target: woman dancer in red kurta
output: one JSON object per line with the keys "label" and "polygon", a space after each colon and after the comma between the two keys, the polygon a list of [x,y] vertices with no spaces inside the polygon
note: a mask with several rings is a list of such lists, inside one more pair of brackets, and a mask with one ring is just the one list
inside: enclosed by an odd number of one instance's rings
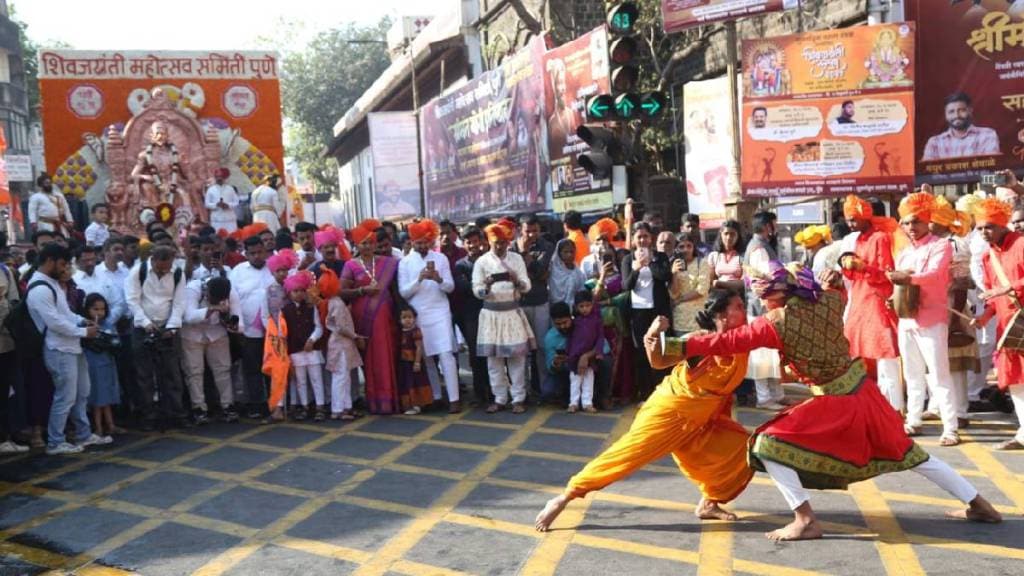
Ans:
{"label": "woman dancer in red kurta", "polygon": [[762,347],[780,350],[783,359],[800,379],[811,386],[812,398],[783,412],[756,430],[749,443],[750,465],[769,473],[795,513],[794,522],[766,535],[773,540],[819,539],[823,534],[809,503],[805,487],[820,489],[845,489],[849,483],[865,480],[884,473],[913,469],[970,506],[966,509],[949,512],[949,516],[982,522],[1000,522],[1002,516],[965,480],[942,461],[931,456],[905,435],[901,416],[887,404],[860,359],[850,360],[849,344],[842,333],[842,300],[836,292],[823,292],[810,271],[796,266],[789,270],[778,262],[772,262],[768,276],[751,280],[752,292],[761,298],[768,312],[748,325],[725,333],[690,337],[685,341],[685,356],[736,354]]}

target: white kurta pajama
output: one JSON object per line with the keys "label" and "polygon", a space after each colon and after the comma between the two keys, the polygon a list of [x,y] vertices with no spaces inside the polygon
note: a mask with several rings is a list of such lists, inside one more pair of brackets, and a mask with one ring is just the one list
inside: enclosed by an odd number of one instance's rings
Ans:
{"label": "white kurta pajama", "polygon": [[[427,370],[431,383],[434,399],[438,401],[442,397],[433,357],[439,357],[441,367],[450,403],[459,401],[458,371],[455,357],[456,343],[448,296],[454,289],[454,282],[447,256],[430,250],[425,257],[414,250],[400,260],[398,271],[398,285],[400,294],[417,312],[418,326],[423,336],[423,344]],[[431,262],[441,279],[440,283],[433,280],[420,280],[420,274],[427,266]]]}
{"label": "white kurta pajama", "polygon": [[[239,203],[238,194],[234,187],[228,184],[213,184],[207,190],[205,196],[205,205],[210,215],[210,225],[218,231],[222,229],[230,233],[238,229],[235,210]],[[222,201],[227,207],[222,209],[217,205]]]}
{"label": "white kurta pajama", "polygon": [[278,191],[266,185],[261,185],[252,192],[250,198],[250,206],[253,216],[253,222],[266,224],[269,230],[275,234],[280,227],[280,216],[283,212],[285,207],[279,196]]}
{"label": "white kurta pajama", "polygon": [[[511,387],[512,403],[521,403],[526,401],[525,359],[536,346],[535,338],[525,313],[518,306],[520,294],[528,292],[531,286],[523,259],[519,254],[509,251],[503,259],[499,258],[491,251],[480,257],[474,264],[472,283],[473,293],[484,302],[478,321],[477,355],[487,358],[490,381],[496,404],[506,405]],[[518,286],[509,281],[494,282],[488,290],[485,281],[490,275],[514,272],[518,281]]]}
{"label": "white kurta pajama", "polygon": [[68,225],[72,225],[74,221],[66,199],[60,191],[54,188],[52,192],[46,193],[39,191],[32,194],[28,204],[28,213],[29,223],[35,226],[35,231],[57,231],[58,227],[57,222],[63,221]]}

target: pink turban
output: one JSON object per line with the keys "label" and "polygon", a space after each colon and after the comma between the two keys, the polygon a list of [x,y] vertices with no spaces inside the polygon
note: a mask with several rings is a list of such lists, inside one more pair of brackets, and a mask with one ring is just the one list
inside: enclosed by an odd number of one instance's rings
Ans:
{"label": "pink turban", "polygon": [[311,273],[307,271],[302,271],[286,278],[284,285],[285,291],[290,292],[296,290],[307,290],[313,285],[313,278]]}
{"label": "pink turban", "polygon": [[337,229],[331,228],[327,228],[323,230],[315,233],[314,238],[315,245],[318,250],[324,245],[333,244],[337,245],[341,242],[343,235],[338,233]]}
{"label": "pink turban", "polygon": [[300,260],[297,254],[292,249],[283,249],[267,259],[266,264],[271,273],[275,273],[279,270],[284,269],[290,269],[294,268],[299,264]]}

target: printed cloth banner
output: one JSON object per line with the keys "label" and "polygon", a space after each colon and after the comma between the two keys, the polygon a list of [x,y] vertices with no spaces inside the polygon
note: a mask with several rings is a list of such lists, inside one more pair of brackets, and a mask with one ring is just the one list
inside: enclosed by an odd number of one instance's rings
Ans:
{"label": "printed cloth banner", "polygon": [[738,164],[733,152],[733,140],[732,117],[730,109],[730,83],[727,75],[712,80],[688,82],[683,89],[683,103],[685,147],[685,164],[686,186],[689,212],[699,214],[702,227],[718,227],[725,218],[725,201],[739,195]]}
{"label": "printed cloth banner", "polygon": [[704,24],[794,8],[799,5],[799,0],[662,0],[661,4],[664,29],[666,33],[678,32],[687,28]]}
{"label": "printed cloth banner", "polygon": [[585,122],[585,108],[587,99],[596,95],[610,93],[608,49],[608,36],[603,26],[548,52],[544,55],[545,85],[545,97],[552,192],[552,209],[559,214],[571,210],[584,211],[609,208],[612,204],[611,179],[596,180],[578,164],[577,158],[590,147],[576,135],[577,128]]}
{"label": "printed cloth banner", "polygon": [[999,0],[953,3],[928,0],[910,0],[906,7],[908,20],[915,20],[919,31],[918,58],[920,69],[916,101],[917,167],[918,180],[935,184],[977,181],[980,174],[1008,168],[1019,169],[1024,161],[1024,2]]}
{"label": "printed cloth banner", "polygon": [[483,74],[451,93],[433,100],[421,108],[421,146],[427,214],[431,217],[467,221],[483,214],[534,211],[545,208],[545,191],[548,171],[545,142],[547,138],[544,106],[543,67],[544,39],[536,36],[526,47],[509,57],[496,69]]}
{"label": "printed cloth banner", "polygon": [[746,196],[804,196],[858,194],[902,194],[912,191],[914,183],[914,23],[899,23],[823,31],[774,38],[743,40],[742,189]]}
{"label": "printed cloth banner", "polygon": [[387,220],[399,220],[421,215],[417,130],[416,119],[414,112],[383,112],[369,114],[368,123],[373,161],[375,217]]}

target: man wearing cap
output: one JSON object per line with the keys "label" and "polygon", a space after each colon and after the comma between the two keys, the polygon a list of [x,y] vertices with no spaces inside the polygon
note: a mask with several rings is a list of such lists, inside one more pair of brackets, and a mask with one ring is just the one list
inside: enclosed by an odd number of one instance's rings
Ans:
{"label": "man wearing cap", "polygon": [[[997,320],[997,337],[1001,339],[1008,329],[1024,295],[1024,236],[1018,232],[1012,232],[1007,228],[1012,212],[1012,206],[994,198],[988,198],[977,203],[973,209],[976,228],[990,245],[990,251],[983,256],[983,291],[978,295],[985,303],[984,313],[971,324],[983,329],[994,316]],[[996,450],[1024,450],[1024,353],[1013,347],[1004,346],[996,352],[996,367],[999,388],[1010,393],[1020,426],[1013,438],[997,446]]]}
{"label": "man wearing cap", "polygon": [[843,203],[844,216],[851,231],[843,240],[844,252],[853,254],[856,258],[840,258],[842,273],[848,284],[848,301],[845,313],[844,335],[850,341],[850,357],[864,359],[869,370],[876,369],[878,385],[882,393],[896,410],[903,410],[904,404],[900,372],[899,353],[896,330],[898,319],[888,302],[893,292],[893,285],[885,273],[894,270],[892,235],[895,229],[895,221],[881,216],[875,216],[870,202],[850,194]]}
{"label": "man wearing cap", "polygon": [[437,370],[438,357],[449,399],[449,413],[457,413],[461,411],[457,366],[454,354],[456,345],[448,296],[454,289],[454,282],[447,256],[433,249],[440,232],[439,226],[430,219],[423,219],[408,225],[408,232],[414,248],[400,260],[398,271],[398,285],[400,294],[416,310],[419,327],[423,335],[424,356],[435,402],[441,400],[442,395]]}
{"label": "man wearing cap", "polygon": [[903,248],[897,256],[894,270],[886,274],[893,285],[917,286],[920,291],[917,309],[910,318],[901,317],[898,322],[898,345],[904,365],[903,373],[907,384],[907,413],[905,431],[912,436],[919,434],[927,395],[935,396],[943,424],[943,432],[939,443],[945,447],[959,444],[957,415],[953,400],[948,351],[949,319],[947,293],[950,282],[950,267],[952,263],[952,247],[950,243],[930,233],[929,226],[936,207],[934,196],[924,191],[907,195],[899,205],[900,226],[910,239],[910,244]]}
{"label": "man wearing cap", "polygon": [[215,183],[208,188],[205,194],[205,205],[210,215],[210,225],[218,231],[224,230],[228,233],[234,232],[237,228],[237,223],[235,209],[239,203],[238,194],[234,187],[226,182],[231,173],[224,167],[218,167],[214,172]]}

